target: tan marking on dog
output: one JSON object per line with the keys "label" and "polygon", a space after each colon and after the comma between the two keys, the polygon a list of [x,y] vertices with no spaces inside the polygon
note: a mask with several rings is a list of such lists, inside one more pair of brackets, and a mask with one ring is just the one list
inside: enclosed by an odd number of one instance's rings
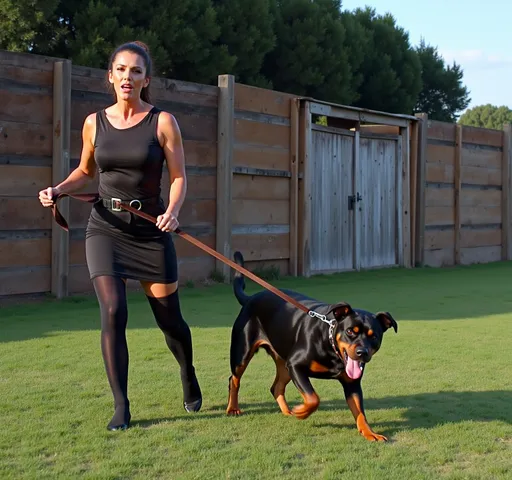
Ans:
{"label": "tan marking on dog", "polygon": [[375,433],[371,428],[367,422],[366,418],[362,410],[361,405],[361,401],[359,395],[354,394],[347,399],[347,403],[356,422],[358,430],[367,440],[372,441],[387,441],[387,438],[385,436]]}
{"label": "tan marking on dog", "polygon": [[310,365],[310,370],[315,373],[321,373],[328,372],[329,370],[329,368],[315,361],[312,361]]}

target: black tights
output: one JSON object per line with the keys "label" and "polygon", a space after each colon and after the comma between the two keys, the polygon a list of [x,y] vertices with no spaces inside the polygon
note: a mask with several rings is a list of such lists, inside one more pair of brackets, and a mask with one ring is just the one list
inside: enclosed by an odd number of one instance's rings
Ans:
{"label": "black tights", "polygon": [[[122,279],[109,276],[102,276],[94,278],[93,283],[100,306],[101,320],[101,348],[107,376],[114,398],[115,413],[108,428],[123,425],[128,425],[130,421],[129,401],[127,391],[129,358],[126,337],[126,329],[128,316],[126,288]],[[181,313],[178,291],[166,297],[162,298],[147,297],[157,323],[164,334],[167,345],[179,364],[183,391],[183,398],[186,403],[194,402],[201,397],[201,393],[193,365],[193,354],[190,330]]]}

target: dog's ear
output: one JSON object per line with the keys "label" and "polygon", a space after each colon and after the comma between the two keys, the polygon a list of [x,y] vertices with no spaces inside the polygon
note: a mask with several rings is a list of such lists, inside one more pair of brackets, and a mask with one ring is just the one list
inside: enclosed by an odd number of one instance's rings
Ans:
{"label": "dog's ear", "polygon": [[392,327],[394,330],[396,334],[397,332],[398,326],[396,321],[395,320],[389,312],[377,312],[376,317],[379,321],[384,331],[385,331]]}
{"label": "dog's ear", "polygon": [[336,304],[332,305],[327,313],[329,314],[332,312],[334,315],[336,319],[344,318],[354,312],[353,311],[352,307],[347,303],[345,302],[341,302]]}

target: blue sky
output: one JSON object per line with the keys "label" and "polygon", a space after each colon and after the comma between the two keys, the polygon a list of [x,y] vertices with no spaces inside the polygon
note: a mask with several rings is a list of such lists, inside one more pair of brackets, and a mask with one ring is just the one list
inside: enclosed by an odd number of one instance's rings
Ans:
{"label": "blue sky", "polygon": [[342,0],[342,10],[352,10],[359,7],[372,6],[378,14],[391,13],[396,20],[397,24],[409,32],[411,45],[417,45],[422,36],[429,45],[437,46],[440,53],[449,64],[454,61],[462,67],[464,72],[463,82],[470,91],[471,102],[468,108],[487,103],[512,107],[512,39],[508,33],[512,16],[512,3],[508,0],[431,0],[427,2],[411,0]]}

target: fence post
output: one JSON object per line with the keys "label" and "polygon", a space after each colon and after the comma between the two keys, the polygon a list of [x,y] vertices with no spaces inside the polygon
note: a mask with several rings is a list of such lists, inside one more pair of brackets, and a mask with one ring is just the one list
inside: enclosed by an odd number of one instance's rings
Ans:
{"label": "fence post", "polygon": [[[71,102],[71,62],[67,60],[54,62],[53,89],[53,129],[52,174],[52,185],[56,185],[68,176],[70,168],[70,124]],[[69,291],[68,279],[69,271],[69,234],[58,226],[56,222],[52,222],[52,232],[51,287],[51,293],[58,298],[68,297]],[[59,203],[59,209],[65,218],[69,218],[69,198],[64,198]]]}
{"label": "fence post", "polygon": [[512,124],[504,124],[503,139],[502,175],[502,260],[512,260],[512,245],[511,224],[512,220],[511,216],[512,212],[512,207],[511,202],[512,198],[511,191],[512,150]]}
{"label": "fence post", "polygon": [[300,106],[300,99],[293,97],[290,101],[291,114],[290,123],[291,132],[290,149],[290,171],[291,175],[290,194],[290,227],[289,231],[290,241],[290,251],[289,272],[291,276],[298,276],[298,227],[299,217],[298,213],[299,207],[299,184],[298,180],[299,174],[299,144],[300,130],[299,126]]}
{"label": "fence post", "polygon": [[[220,253],[229,258],[231,257],[232,208],[232,171],[234,136],[234,75],[218,75],[218,82],[219,91],[218,98],[217,169],[216,223],[216,250]],[[216,260],[216,269],[223,274],[224,279],[227,283],[230,278],[230,267],[219,260]]]}
{"label": "fence post", "polygon": [[461,167],[462,159],[463,125],[456,125],[455,151],[454,168],[454,222],[455,256],[454,254],[455,265],[459,265],[461,262],[461,253],[460,249],[461,241]]}
{"label": "fence post", "polygon": [[409,202],[410,220],[410,267],[414,267],[416,264],[416,240],[417,206],[416,201],[417,197],[418,163],[418,149],[419,151],[418,139],[419,121],[410,122],[410,144],[409,148],[410,154],[410,172],[409,170],[410,178],[410,198]]}
{"label": "fence post", "polygon": [[422,266],[424,262],[424,243],[425,221],[425,189],[426,173],[427,151],[428,129],[428,114],[424,113],[414,115],[418,118],[418,139],[417,143],[418,147],[417,158],[416,203],[415,236],[415,246],[414,244],[416,262],[415,266]]}

